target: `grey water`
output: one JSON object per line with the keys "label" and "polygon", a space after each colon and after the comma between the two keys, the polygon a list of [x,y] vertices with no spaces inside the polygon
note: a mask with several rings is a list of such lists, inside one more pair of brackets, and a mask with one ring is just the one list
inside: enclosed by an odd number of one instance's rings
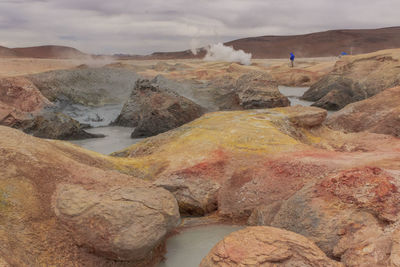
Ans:
{"label": "grey water", "polygon": [[239,226],[225,225],[209,225],[199,227],[189,228],[177,235],[173,236],[167,240],[166,245],[167,251],[164,261],[160,263],[158,267],[198,267],[201,261],[215,245],[227,235],[235,231],[242,229],[243,227]]}
{"label": "grey water", "polygon": [[[305,106],[310,106],[315,102],[303,100],[302,101],[301,96],[310,88],[308,87],[295,87],[279,86],[279,91],[289,99],[291,107],[292,106],[298,105]],[[328,110],[327,109],[328,117],[336,111],[332,111]]]}
{"label": "grey water", "polygon": [[129,127],[111,126],[101,127],[86,129],[85,131],[95,134],[103,134],[107,136],[103,138],[93,138],[89,139],[77,140],[69,141],[89,150],[95,151],[104,154],[109,154],[123,149],[129,147],[129,146],[142,140],[143,139],[132,139],[130,136],[134,129]]}
{"label": "grey water", "polygon": [[299,98],[310,88],[308,87],[295,87],[279,86],[279,90],[283,95],[287,96],[291,104],[291,106],[298,105],[306,106],[310,106],[315,102],[310,101],[306,101]]}
{"label": "grey water", "polygon": [[79,122],[83,124],[88,124],[92,127],[106,126],[116,119],[120,113],[123,106],[123,104],[111,104],[98,107],[91,107],[78,104],[62,104],[58,103],[57,111],[65,114],[71,117]]}

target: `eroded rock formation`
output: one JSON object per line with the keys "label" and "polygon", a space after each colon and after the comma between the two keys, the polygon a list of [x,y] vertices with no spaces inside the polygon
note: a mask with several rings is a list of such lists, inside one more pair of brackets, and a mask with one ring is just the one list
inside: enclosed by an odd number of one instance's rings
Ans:
{"label": "eroded rock formation", "polygon": [[335,113],[327,120],[327,124],[334,129],[352,132],[366,131],[376,133],[389,134],[395,136],[400,137],[400,87],[387,89],[380,93],[368,99],[350,104],[341,110]]}
{"label": "eroded rock formation", "polygon": [[57,139],[80,139],[85,138],[100,137],[84,131],[83,127],[79,122],[64,114],[54,112],[52,109],[53,105],[38,89],[31,81],[23,77],[12,77],[0,79],[0,125],[8,126],[20,129],[35,136],[44,138]]}
{"label": "eroded rock formation", "polygon": [[175,93],[169,90],[161,88],[158,85],[147,80],[138,80],[135,85],[129,99],[125,104],[119,116],[114,123],[118,125],[136,127],[131,137],[141,137],[152,136],[173,129],[191,121],[201,116],[204,112],[203,108],[190,100]]}
{"label": "eroded rock formation", "polygon": [[338,110],[350,103],[363,100],[377,94],[386,89],[400,85],[400,49],[394,49],[392,50],[384,50],[373,53],[354,56],[346,56],[339,60],[336,64],[333,71],[328,74],[315,84],[303,95],[303,99],[310,101],[317,101],[312,105],[331,110]]}
{"label": "eroded rock formation", "polygon": [[397,257],[391,248],[395,245],[395,229],[399,221],[397,205],[400,167],[400,139],[390,136],[363,132],[347,134],[331,130],[323,125],[327,111],[318,108],[296,106],[274,109],[222,112],[209,113],[196,120],[177,129],[148,139],[114,155],[129,158],[137,169],[137,176],[154,181],[155,185],[165,188],[174,194],[183,213],[202,215],[216,211],[218,216],[238,222],[284,228],[300,234],[313,241],[329,256],[339,260],[350,267],[366,265],[383,266]]}

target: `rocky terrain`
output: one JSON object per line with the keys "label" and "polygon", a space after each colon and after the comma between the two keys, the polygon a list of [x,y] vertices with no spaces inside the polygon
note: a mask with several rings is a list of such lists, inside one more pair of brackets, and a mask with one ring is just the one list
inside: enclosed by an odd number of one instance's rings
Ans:
{"label": "rocky terrain", "polygon": [[327,125],[335,129],[351,132],[355,132],[366,131],[376,133],[387,134],[400,137],[400,87],[396,87],[387,89],[376,95],[368,99],[350,104],[341,110],[332,115],[327,121]]}
{"label": "rocky terrain", "polygon": [[[327,113],[323,109],[298,107],[210,113],[177,129],[148,139],[114,155],[122,157],[128,157],[137,162],[137,176],[149,180],[173,193],[177,200],[182,214],[202,215],[217,211],[218,215],[236,221],[258,225],[271,225],[301,234],[313,241],[329,256],[340,260],[347,266],[370,263],[376,266],[383,266],[398,254],[390,251],[400,211],[395,200],[399,197],[397,189],[400,170],[400,141],[394,137],[367,133],[347,134],[330,130],[322,125]],[[366,246],[371,246],[371,250],[361,250]]]}
{"label": "rocky terrain", "polygon": [[70,144],[57,141],[42,140],[29,136],[11,128],[0,126],[0,238],[0,255],[12,266],[40,266],[44,265],[67,266],[149,266],[161,256],[163,242],[166,236],[179,222],[179,213],[175,198],[166,190],[154,187],[148,182],[115,171],[126,163],[104,158],[99,154],[81,149]]}
{"label": "rocky terrain", "polygon": [[26,78],[22,77],[12,77],[0,79],[0,125],[3,125],[20,129],[35,136],[40,137],[54,139],[78,139],[100,137],[99,135],[93,135],[84,131],[84,126],[69,116],[56,111],[56,106],[44,96],[34,84]]}
{"label": "rocky terrain", "polygon": [[163,89],[158,86],[155,81],[143,80],[138,80],[133,89],[128,101],[123,106],[121,113],[113,124],[124,126],[136,127],[131,137],[144,137],[156,135],[178,127],[199,117],[204,113],[205,109],[188,99],[179,95],[174,92],[167,89]]}
{"label": "rocky terrain", "polygon": [[350,103],[363,100],[375,95],[385,89],[400,85],[400,49],[394,49],[392,50],[384,50],[369,54],[365,54],[351,57],[346,56],[336,62],[333,71],[324,76],[316,83],[303,95],[303,99],[311,101],[318,101],[313,105],[330,110],[338,110]]}
{"label": "rocky terrain", "polygon": [[54,105],[45,97],[42,94],[34,84],[24,77],[12,77],[0,79],[0,125],[3,125],[20,129],[33,135],[39,137],[55,139],[77,139],[99,137],[88,133],[83,130],[83,126],[77,121],[66,115],[51,111]]}
{"label": "rocky terrain", "polygon": [[107,104],[118,104],[125,100],[129,95],[131,87],[138,77],[134,72],[127,70],[111,68],[95,68],[86,67],[67,70],[58,70],[25,76],[40,90],[43,95],[53,102],[58,101],[66,101],[87,106],[99,106]]}
{"label": "rocky terrain", "polygon": [[138,72],[142,76],[151,78],[155,76],[161,86],[170,88],[176,92],[194,101],[200,105],[211,111],[222,110],[236,110],[260,108],[270,108],[290,105],[288,99],[279,92],[278,87],[279,84],[267,70],[267,68],[261,65],[244,66],[236,63],[216,62],[197,62],[181,66],[176,66],[166,63],[157,65]]}
{"label": "rocky terrain", "polygon": [[[369,54],[343,57],[337,61],[333,59],[301,59],[290,69],[286,60],[256,60],[249,66],[226,62],[206,62],[198,60],[168,61],[142,61],[128,60],[99,67],[71,63],[48,65],[32,70],[36,63],[28,63],[26,70],[14,68],[0,80],[0,125],[0,155],[0,265],[21,266],[156,266],[165,253],[165,240],[170,236],[195,226],[224,223],[250,227],[228,235],[215,246],[203,260],[201,266],[399,266],[400,164],[398,63],[400,52],[394,49]],[[119,125],[135,127],[132,137],[150,136],[129,147],[108,156],[99,154],[62,141],[41,139],[33,137],[60,139],[99,137],[85,132],[85,127],[107,125],[113,121]],[[311,86],[304,96],[316,102],[314,107],[290,106],[288,98],[279,92],[278,85],[295,86]],[[328,116],[326,109],[343,109]],[[8,62],[31,62],[3,60],[0,67]]]}

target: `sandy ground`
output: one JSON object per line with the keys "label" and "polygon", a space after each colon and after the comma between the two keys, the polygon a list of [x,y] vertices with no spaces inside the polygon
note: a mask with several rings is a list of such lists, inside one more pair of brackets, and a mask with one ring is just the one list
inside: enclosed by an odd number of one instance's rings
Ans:
{"label": "sandy ground", "polygon": [[92,66],[102,66],[110,63],[113,61],[95,61],[79,60],[57,59],[48,59],[26,58],[0,58],[0,78],[2,77],[19,76],[23,75],[39,73],[47,71],[62,69],[67,69],[76,67],[80,65],[85,64]]}
{"label": "sandy ground", "polygon": [[[157,75],[158,71],[152,73],[151,69],[157,64],[180,65],[185,69],[187,68],[192,70],[217,69],[230,63],[208,62],[199,59],[167,60],[125,60],[121,61],[103,60],[77,60],[55,59],[14,58],[0,58],[0,78],[3,77],[17,76],[37,73],[54,70],[75,68],[83,64],[90,66],[103,66],[109,64],[122,64],[126,67],[135,70],[140,74],[141,72],[144,76],[151,75]],[[332,68],[337,59],[336,57],[331,57],[327,58],[300,58],[295,61],[295,69],[300,69],[312,71],[328,70]],[[246,68],[257,70],[268,70],[275,69],[280,71],[289,69],[289,61],[285,59],[252,59],[252,65]]]}

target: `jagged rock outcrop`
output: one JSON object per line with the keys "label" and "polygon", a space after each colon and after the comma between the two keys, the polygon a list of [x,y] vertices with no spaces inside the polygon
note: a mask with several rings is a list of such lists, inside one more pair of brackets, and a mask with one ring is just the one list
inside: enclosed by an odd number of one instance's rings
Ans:
{"label": "jagged rock outcrop", "polygon": [[38,137],[54,139],[80,139],[97,137],[101,136],[91,134],[84,131],[82,126],[79,122],[64,114],[53,111],[53,104],[45,97],[41,93],[34,84],[24,77],[12,77],[0,79],[0,125],[3,125],[16,128]]}
{"label": "jagged rock outcrop", "polygon": [[45,97],[41,93],[30,81],[22,77],[12,77],[8,78],[4,78],[0,79],[0,124],[13,127],[14,126],[18,126],[22,120],[32,117],[32,115],[36,114],[46,107],[51,106],[51,102]]}
{"label": "jagged rock outcrop", "polygon": [[103,68],[79,68],[64,70],[59,70],[40,73],[26,76],[40,91],[41,93],[51,101],[68,101],[75,104],[80,104],[86,106],[101,106],[109,104],[119,104],[126,100],[129,95],[132,84],[136,81],[138,77],[133,71],[115,68],[101,67]]}
{"label": "jagged rock outcrop", "polygon": [[145,181],[120,173],[114,170],[128,170],[129,161],[116,159],[85,150],[66,142],[38,139],[11,128],[0,125],[0,254],[6,262],[12,266],[41,266],[46,265],[65,266],[153,266],[162,256],[164,239],[179,221],[179,213],[176,201],[172,194]]}
{"label": "jagged rock outcrop", "polygon": [[341,110],[333,114],[329,118],[326,123],[333,129],[342,130],[350,132],[355,132],[366,131],[375,133],[388,134],[395,136],[400,137],[400,87],[387,89],[380,93],[368,99],[350,104]]}
{"label": "jagged rock outcrop", "polygon": [[245,109],[269,108],[289,106],[290,104],[289,100],[279,92],[278,88],[278,84],[273,80],[272,76],[266,73],[256,72],[252,72],[242,76],[237,80],[234,92],[236,94],[239,101],[239,105]]}
{"label": "jagged rock outcrop", "polygon": [[170,90],[160,88],[157,84],[153,83],[148,80],[138,80],[135,85],[129,99],[125,104],[119,116],[114,123],[116,125],[136,127],[131,137],[143,137],[156,135],[178,127],[199,117],[204,113],[204,109],[200,106],[188,99],[177,94]]}
{"label": "jagged rock outcrop", "polygon": [[306,91],[302,98],[309,101],[317,101],[312,105],[331,110],[338,110],[350,103],[363,100],[377,94],[386,89],[400,85],[400,49],[394,49],[392,50],[384,50],[373,53],[354,56],[346,56],[337,61],[333,71],[328,74]]}
{"label": "jagged rock outcrop", "polygon": [[218,205],[217,202],[218,192],[221,186],[218,182],[204,179],[204,177],[198,177],[196,173],[192,173],[183,171],[171,176],[165,177],[165,179],[161,178],[154,182],[154,184],[163,188],[173,193],[179,204],[181,214],[196,215],[203,215],[215,211]]}
{"label": "jagged rock outcrop", "polygon": [[315,244],[306,238],[295,233],[276,228],[268,227],[249,227],[228,235],[214,247],[202,261],[199,267],[258,266],[272,267],[285,266],[303,266],[318,267],[327,266],[336,267],[345,266],[340,263],[327,257]]}
{"label": "jagged rock outcrop", "polygon": [[386,171],[376,167],[359,167],[345,170],[329,175],[312,185],[306,186],[280,205],[279,211],[273,216],[272,222],[267,224],[276,227],[282,228],[299,233],[312,240],[326,253],[330,256],[340,258],[346,266],[387,266],[392,247],[391,235],[393,231],[391,224],[399,221],[400,211],[400,206],[397,200],[400,196],[398,189],[400,185],[399,180],[399,172]]}
{"label": "jagged rock outcrop", "polygon": [[30,134],[36,137],[52,139],[65,140],[75,140],[91,138],[99,138],[104,137],[104,135],[98,134],[92,134],[85,131],[83,126],[77,121],[66,115],[61,113],[51,112],[44,112],[41,114],[37,115],[32,119],[26,120],[21,122],[19,129],[21,129],[26,133]]}

